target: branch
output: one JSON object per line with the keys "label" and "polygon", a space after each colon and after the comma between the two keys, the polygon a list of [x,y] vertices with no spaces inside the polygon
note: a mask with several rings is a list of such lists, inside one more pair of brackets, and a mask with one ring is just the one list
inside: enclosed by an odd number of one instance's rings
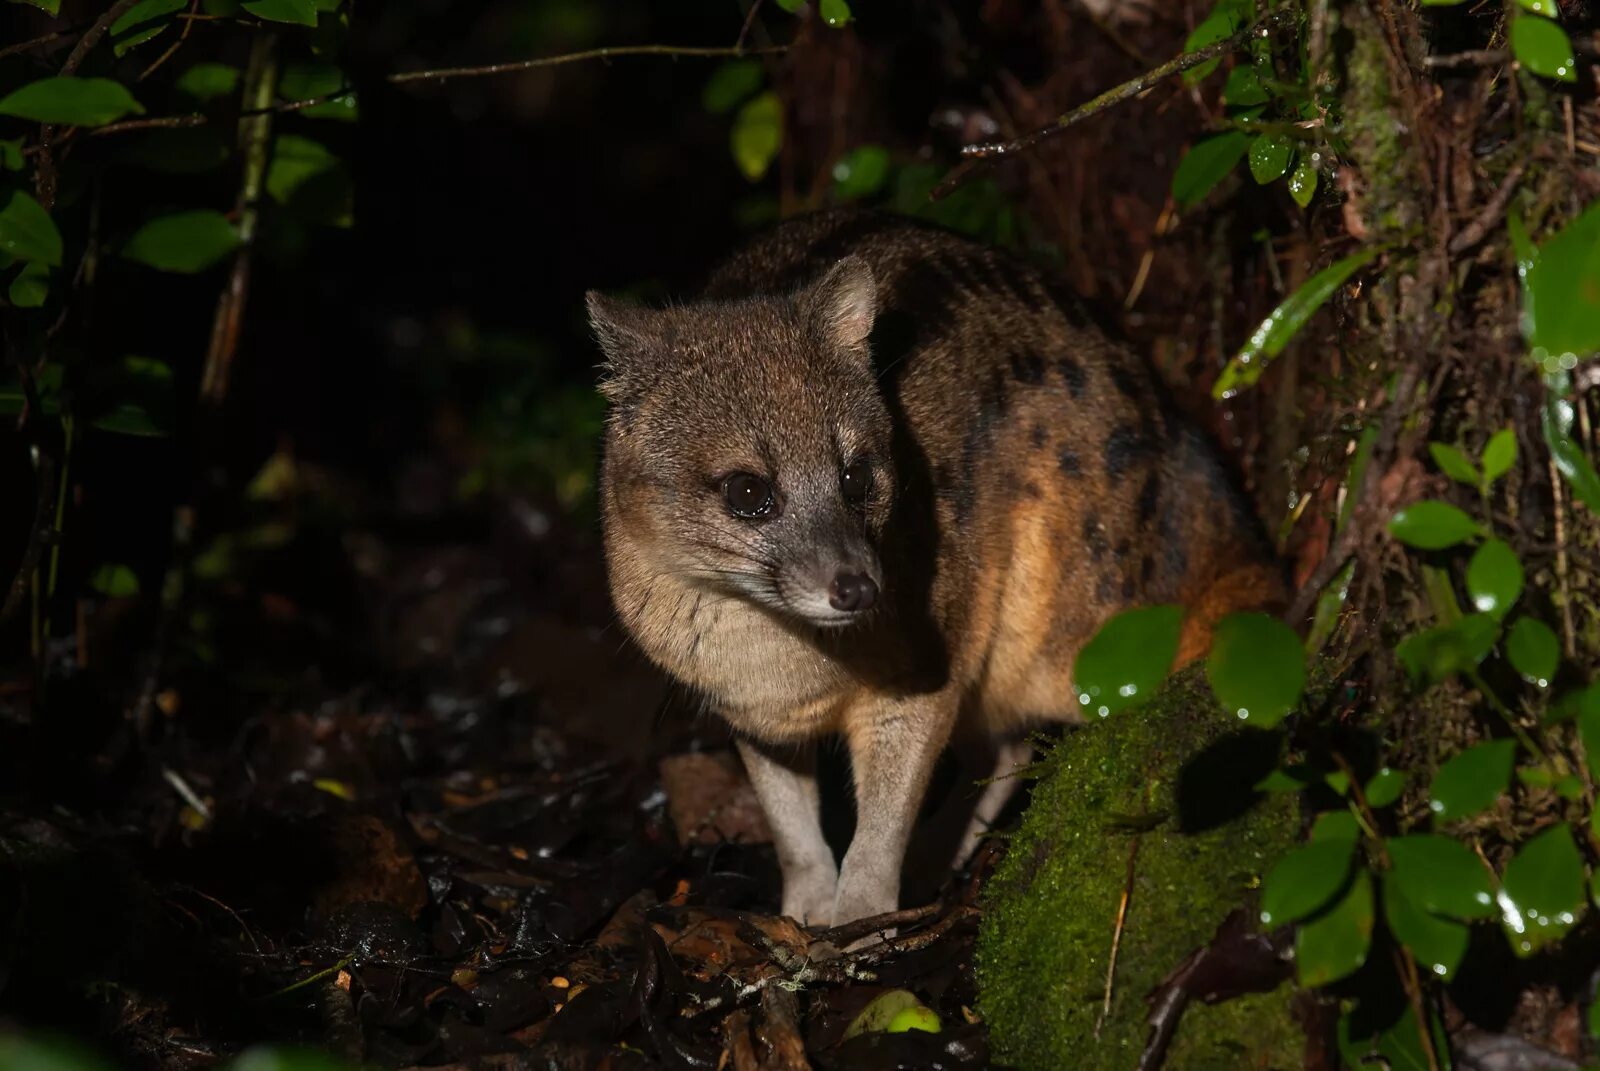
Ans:
{"label": "branch", "polygon": [[32,49],[70,35],[70,30],[59,30],[22,42],[0,47],[0,58]]}
{"label": "branch", "polygon": [[[78,40],[62,65],[58,75],[67,76],[75,72],[91,49],[120,17],[140,0],[117,0]],[[51,147],[54,128],[51,124],[41,124],[39,142],[41,149],[35,170],[35,186],[39,203],[48,213],[54,206],[56,172]]]}
{"label": "branch", "polygon": [[386,76],[385,81],[395,84],[417,81],[430,81],[516,72],[591,60],[650,55],[680,57],[738,57],[785,53],[789,46],[770,46],[751,48],[740,45],[717,47],[693,47],[650,44],[646,45],[605,47],[560,55],[474,67],[449,68],[397,73]]}
{"label": "branch", "polygon": [[953,170],[931,193],[932,200],[940,199],[986,164],[1007,156],[1022,152],[1094,115],[1141,94],[1172,75],[1183,72],[1243,47],[1256,37],[1264,36],[1287,22],[1294,15],[1290,9],[1283,9],[1266,16],[1251,26],[1229,37],[1190,52],[1184,52],[1163,64],[1113,88],[1060,116],[1050,124],[1010,141],[979,143],[964,146],[960,152],[966,161]]}

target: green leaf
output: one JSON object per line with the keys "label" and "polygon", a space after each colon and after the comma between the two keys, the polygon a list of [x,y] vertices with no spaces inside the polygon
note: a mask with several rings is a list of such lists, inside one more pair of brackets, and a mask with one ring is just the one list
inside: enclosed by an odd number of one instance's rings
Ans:
{"label": "green leaf", "polygon": [[1517,457],[1517,442],[1514,430],[1508,427],[1494,434],[1488,441],[1482,453],[1483,476],[1486,482],[1492,483],[1510,470]]}
{"label": "green leaf", "polygon": [[89,586],[98,593],[111,597],[125,597],[137,595],[140,589],[138,578],[128,566],[117,564],[103,564],[89,579]]}
{"label": "green leaf", "polygon": [[1450,444],[1435,441],[1428,444],[1429,452],[1438,468],[1447,476],[1456,481],[1476,487],[1480,481],[1480,475],[1476,467],[1463,451]]}
{"label": "green leaf", "polygon": [[1551,18],[1557,18],[1559,13],[1553,0],[1518,0],[1521,7],[1533,13]]}
{"label": "green leaf", "polygon": [[914,1029],[937,1033],[942,1025],[936,1013],[920,1001],[912,991],[904,989],[892,989],[881,994],[867,1004],[846,1029],[843,1039],[847,1041],[862,1034],[875,1033],[896,1033]]}
{"label": "green leaf", "polygon": [[[349,89],[347,78],[341,69],[330,63],[307,62],[290,64],[285,69],[278,88],[279,96],[288,101],[306,101]],[[298,110],[299,115],[309,118],[355,122],[359,114],[357,96],[353,91],[328,101]]]}
{"label": "green leaf", "polygon": [[1351,974],[1366,961],[1375,920],[1371,878],[1365,870],[1358,868],[1345,893],[1324,913],[1302,924],[1296,934],[1295,951],[1297,974],[1301,985],[1307,987],[1324,986]]}
{"label": "green leaf", "polygon": [[[1530,345],[1553,359],[1568,354],[1581,355],[1600,349],[1600,202],[1596,202],[1540,246],[1523,272],[1524,332]],[[1526,17],[1517,19],[1516,24],[1543,21]]]}
{"label": "green leaf", "polygon": [[0,1067],[22,1071],[106,1071],[107,1065],[98,1060],[92,1052],[75,1041],[64,1038],[25,1037],[9,1032],[0,1036]]}
{"label": "green leaf", "polygon": [[1288,181],[1288,188],[1292,198],[1299,207],[1304,208],[1309,205],[1315,194],[1318,184],[1319,172],[1310,159],[1305,159],[1298,164]]}
{"label": "green leaf", "polygon": [[1516,745],[1513,740],[1497,740],[1477,744],[1459,753],[1441,765],[1430,787],[1430,807],[1437,822],[1447,822],[1474,816],[1491,806],[1507,789],[1512,774]]}
{"label": "green leaf", "polygon": [[60,266],[63,253],[62,239],[48,212],[30,195],[20,190],[13,190],[0,212],[0,251],[17,260],[36,261],[55,267]]}
{"label": "green leaf", "polygon": [[349,1065],[327,1054],[307,1049],[261,1047],[247,1050],[227,1066],[227,1071],[354,1071]]}
{"label": "green leaf", "polygon": [[136,45],[152,38],[166,28],[169,22],[161,20],[185,7],[187,0],[141,0],[114,22],[109,29],[113,42],[113,53],[119,57]]}
{"label": "green leaf", "polygon": [[[20,2],[25,3],[44,11],[53,17],[58,16],[61,0],[12,0],[12,2]],[[0,1066],[9,1066],[2,1063],[1,1061]]]}
{"label": "green leaf", "polygon": [[1280,177],[1286,172],[1294,150],[1293,141],[1285,134],[1261,134],[1251,141],[1248,153],[1249,166],[1253,177],[1258,184],[1266,184]]}
{"label": "green leaf", "polygon": [[22,86],[0,100],[0,113],[44,123],[93,127],[104,125],[130,114],[142,114],[145,110],[121,83],[109,79],[59,76],[42,79]]}
{"label": "green leaf", "polygon": [[1354,815],[1347,809],[1320,813],[1313,823],[1310,835],[1311,842],[1352,841],[1359,838],[1362,831]]}
{"label": "green leaf", "polygon": [[236,228],[221,214],[211,210],[193,210],[155,218],[142,225],[123,247],[122,256],[164,271],[190,273],[201,271],[227,256],[238,246],[240,241]]}
{"label": "green leaf", "polygon": [[265,20],[315,27],[317,22],[316,6],[313,0],[244,0],[241,6],[247,11]]}
{"label": "green leaf", "polygon": [[1473,613],[1449,625],[1430,628],[1407,637],[1396,647],[1396,654],[1413,679],[1430,684],[1435,684],[1472,669],[1488,655],[1499,635],[1499,622],[1493,614]]}
{"label": "green leaf", "polygon": [[1371,778],[1363,788],[1363,795],[1368,806],[1375,809],[1380,809],[1390,806],[1398,800],[1405,786],[1406,776],[1404,771],[1384,766]]}
{"label": "green leaf", "polygon": [[1523,616],[1511,625],[1506,638],[1506,653],[1511,664],[1527,681],[1546,688],[1554,676],[1560,660],[1559,641],[1552,629],[1541,621]]}
{"label": "green leaf", "polygon": [[1285,300],[1262,322],[1220,375],[1213,389],[1213,396],[1220,401],[1257,382],[1270,359],[1275,358],[1312,316],[1350,276],[1378,255],[1378,248],[1369,248],[1338,261],[1314,275]]}
{"label": "green leaf", "polygon": [[743,58],[726,61],[714,68],[702,91],[701,102],[705,110],[714,114],[725,114],[759,90],[765,79],[765,68],[759,59]]}
{"label": "green leaf", "polygon": [[1519,63],[1535,74],[1569,83],[1576,82],[1575,60],[1570,39],[1562,27],[1548,19],[1519,15],[1513,17],[1509,36],[1513,54]]}
{"label": "green leaf", "polygon": [[175,87],[181,92],[199,101],[207,101],[233,93],[238,85],[239,73],[235,67],[219,63],[202,62],[191,66],[175,81]]}
{"label": "green leaf", "polygon": [[1103,717],[1135,705],[1149,697],[1167,677],[1176,656],[1182,621],[1182,607],[1164,605],[1126,610],[1111,617],[1079,651],[1074,666],[1074,679],[1084,711]]}
{"label": "green leaf", "polygon": [[783,118],[781,100],[770,90],[755,97],[742,106],[736,116],[730,136],[732,152],[736,163],[747,179],[753,182],[764,176],[781,148],[783,136]]}
{"label": "green leaf", "polygon": [[1489,539],[1476,549],[1469,563],[1466,578],[1467,588],[1475,607],[1481,612],[1503,617],[1521,594],[1525,580],[1523,568],[1517,556],[1507,543],[1498,539]]}
{"label": "green leaf", "polygon": [[1434,976],[1446,981],[1452,978],[1468,947],[1469,935],[1467,927],[1461,923],[1436,917],[1418,907],[1394,881],[1383,883],[1385,915],[1392,933]]}
{"label": "green leaf", "polygon": [[846,0],[820,0],[819,13],[824,23],[833,28],[841,28],[849,23],[853,16]]}
{"label": "green leaf", "polygon": [[128,162],[160,174],[198,174],[215,169],[231,157],[233,149],[231,140],[213,126],[191,128],[159,129],[136,135],[130,140],[122,156]]}
{"label": "green leaf", "polygon": [[[1210,14],[1198,24],[1185,42],[1184,52],[1193,52],[1229,37],[1243,28],[1250,12],[1247,0],[1218,0]],[[1194,85],[1208,77],[1221,63],[1220,57],[1207,61],[1185,72],[1183,77],[1185,84]]]}
{"label": "green leaf", "polygon": [[31,261],[24,264],[12,280],[8,289],[9,301],[18,308],[36,308],[42,306],[48,295],[50,270],[43,262]]}
{"label": "green leaf", "polygon": [[1493,917],[1496,911],[1490,875],[1475,853],[1460,841],[1438,834],[1414,834],[1389,838],[1386,847],[1392,866],[1389,881],[1403,890],[1409,900],[1426,911],[1465,920]]}
{"label": "green leaf", "polygon": [[23,138],[19,137],[11,139],[0,139],[0,170],[19,171],[24,168],[24,158],[22,150]]}
{"label": "green leaf", "polygon": [[1267,872],[1262,887],[1260,922],[1266,926],[1280,926],[1305,918],[1329,904],[1345,885],[1350,873],[1355,841],[1337,839],[1305,844],[1292,849]]}
{"label": "green leaf", "polygon": [[778,6],[785,11],[791,14],[795,14],[799,12],[803,0],[777,0]]}
{"label": "green leaf", "polygon": [[274,141],[272,156],[265,182],[269,195],[281,203],[287,203],[298,188],[308,179],[337,165],[339,161],[319,142],[294,134],[281,134]]}
{"label": "green leaf", "polygon": [[865,145],[856,148],[847,153],[836,162],[832,170],[835,197],[841,200],[850,200],[873,195],[883,187],[889,173],[889,156],[887,150],[878,145]]}
{"label": "green leaf", "polygon": [[1600,682],[1588,685],[1575,696],[1574,703],[1577,713],[1577,721],[1580,737],[1585,750],[1586,763],[1592,777],[1600,777]]}
{"label": "green leaf", "polygon": [[1525,956],[1569,931],[1581,916],[1586,905],[1584,864],[1567,825],[1558,825],[1544,831],[1522,846],[1505,868],[1499,901],[1502,909],[1502,920],[1514,951]]}
{"label": "green leaf", "polygon": [[1171,191],[1174,199],[1180,207],[1186,208],[1199,202],[1219,183],[1227,176],[1246,154],[1250,141],[1249,135],[1236,131],[1231,131],[1209,137],[1195,144],[1181,159],[1173,177]]}
{"label": "green leaf", "polygon": [[1600,513],[1600,477],[1570,432],[1573,419],[1572,404],[1552,390],[1547,390],[1546,404],[1541,411],[1541,427],[1553,461],[1574,494],[1593,512]]}
{"label": "green leaf", "polygon": [[1290,766],[1273,770],[1254,786],[1255,790],[1261,792],[1296,792],[1305,790],[1308,786],[1318,780],[1316,773],[1305,766]]}
{"label": "green leaf", "polygon": [[1253,64],[1239,64],[1231,69],[1224,85],[1223,98],[1228,107],[1244,107],[1266,103],[1269,99],[1269,94],[1262,82],[1259,71]]}
{"label": "green leaf", "polygon": [[130,355],[123,357],[109,386],[110,399],[99,398],[100,408],[92,410],[91,426],[99,430],[140,437],[161,437],[169,434],[174,401],[171,368],[163,362],[146,357]]}
{"label": "green leaf", "polygon": [[1299,703],[1306,679],[1304,648],[1293,630],[1276,618],[1263,613],[1241,613],[1225,616],[1216,627],[1212,649],[1207,660],[1207,675],[1213,691],[1228,712],[1261,728],[1272,728]]}
{"label": "green leaf", "polygon": [[1403,543],[1418,549],[1435,550],[1448,548],[1483,534],[1482,526],[1459,508],[1437,500],[1425,500],[1414,503],[1398,512],[1388,524],[1389,533]]}
{"label": "green leaf", "polygon": [[1325,784],[1338,795],[1343,797],[1348,795],[1351,785],[1351,776],[1342,770],[1335,770],[1326,774],[1323,779]]}

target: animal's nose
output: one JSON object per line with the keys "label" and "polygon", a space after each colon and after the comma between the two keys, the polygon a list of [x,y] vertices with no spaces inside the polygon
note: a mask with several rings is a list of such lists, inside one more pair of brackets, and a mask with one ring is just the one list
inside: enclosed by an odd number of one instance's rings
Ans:
{"label": "animal's nose", "polygon": [[872,578],[864,574],[841,572],[834,579],[829,588],[829,602],[834,609],[844,612],[856,612],[868,610],[876,601],[878,594],[878,587]]}

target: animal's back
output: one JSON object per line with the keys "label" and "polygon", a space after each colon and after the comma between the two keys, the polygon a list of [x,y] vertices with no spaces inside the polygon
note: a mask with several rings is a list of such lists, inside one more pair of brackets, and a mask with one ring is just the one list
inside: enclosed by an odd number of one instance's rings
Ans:
{"label": "animal's back", "polygon": [[1177,602],[1190,610],[1179,658],[1201,654],[1217,617],[1239,608],[1272,608],[1282,597],[1282,574],[1270,564],[1253,519],[1200,434],[1172,410],[1146,363],[1088,321],[1068,292],[1046,272],[1014,256],[913,220],[842,210],[784,223],[726,262],[713,277],[704,296],[715,300],[794,290],[849,254],[868,262],[878,285],[880,306],[871,339],[880,381],[896,422],[895,461],[899,485],[885,560],[903,620],[925,615],[943,646],[944,674],[966,683],[990,730],[1032,717],[1071,717],[1078,710],[1068,674],[1076,651],[1108,616],[1127,606]]}

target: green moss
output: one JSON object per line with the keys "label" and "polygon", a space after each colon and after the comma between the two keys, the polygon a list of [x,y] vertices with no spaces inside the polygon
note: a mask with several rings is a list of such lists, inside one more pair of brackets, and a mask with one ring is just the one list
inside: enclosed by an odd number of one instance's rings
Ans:
{"label": "green moss", "polygon": [[[1235,731],[1209,696],[1197,671],[1181,675],[1149,705],[1072,733],[1045,759],[1026,819],[990,885],[978,950],[980,1004],[1001,1061],[1025,1069],[1127,1069],[1136,1065],[1148,1033],[1144,997],[1192,950],[1207,943],[1230,910],[1250,900],[1263,870],[1294,841],[1297,829],[1294,801],[1284,795],[1258,801],[1249,788],[1275,761],[1279,741],[1271,734]],[[1289,1013],[1289,987],[1280,991],[1209,1006],[1193,1002],[1185,1014],[1166,1066],[1188,1070],[1299,1067],[1305,1042]],[[1117,959],[1112,1011],[1096,1038],[1113,932],[1136,837],[1132,891]]]}

